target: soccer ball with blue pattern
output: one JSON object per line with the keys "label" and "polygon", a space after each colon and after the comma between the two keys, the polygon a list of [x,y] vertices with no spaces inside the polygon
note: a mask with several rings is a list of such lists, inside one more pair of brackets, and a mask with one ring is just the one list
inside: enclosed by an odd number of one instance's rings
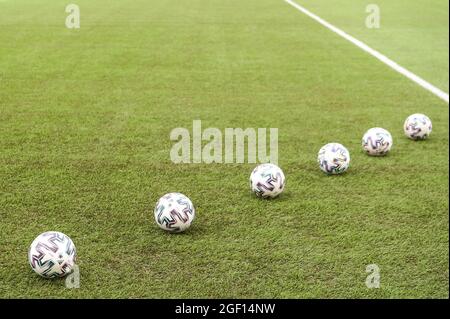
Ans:
{"label": "soccer ball with blue pattern", "polygon": [[322,171],[328,174],[340,174],[344,172],[348,169],[350,162],[350,155],[348,150],[342,145],[338,143],[329,143],[322,147],[319,151],[317,160]]}
{"label": "soccer ball with blue pattern", "polygon": [[276,197],[282,193],[285,187],[285,176],[283,172],[277,165],[269,163],[265,163],[257,166],[252,172],[250,178],[250,185],[252,190],[258,197],[267,198],[272,198]]}
{"label": "soccer ball with blue pattern", "polygon": [[185,231],[190,227],[195,217],[195,209],[192,202],[188,197],[180,193],[168,193],[159,199],[154,210],[154,218],[159,227],[169,232],[176,233]]}
{"label": "soccer ball with blue pattern", "polygon": [[432,131],[432,123],[430,119],[426,115],[422,114],[412,114],[405,120],[404,127],[404,131],[406,136],[411,139],[416,140],[422,140],[428,138]]}
{"label": "soccer ball with blue pattern", "polygon": [[68,274],[71,273],[76,262],[76,249],[72,240],[66,235],[60,232],[50,231],[41,234],[34,240],[30,246],[28,256],[30,266],[36,273],[46,278],[50,278],[63,277]]}
{"label": "soccer ball with blue pattern", "polygon": [[387,154],[391,149],[393,144],[393,140],[391,135],[386,129],[375,127],[377,128],[372,128],[367,131],[364,135],[362,139],[362,146],[365,151],[368,155],[375,156],[382,156]]}

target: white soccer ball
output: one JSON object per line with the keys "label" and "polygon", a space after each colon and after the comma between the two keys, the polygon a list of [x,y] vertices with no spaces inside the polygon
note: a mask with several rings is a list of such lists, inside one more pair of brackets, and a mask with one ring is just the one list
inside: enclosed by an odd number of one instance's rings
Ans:
{"label": "white soccer ball", "polygon": [[367,131],[364,135],[362,139],[362,146],[368,155],[375,156],[382,156],[387,154],[390,150],[393,144],[393,140],[391,135],[386,129],[375,127],[377,128],[372,128]]}
{"label": "white soccer ball", "polygon": [[432,130],[432,123],[430,119],[426,115],[422,114],[411,114],[405,121],[404,125],[404,129],[405,135],[411,139],[416,140],[426,139],[431,134]]}
{"label": "white soccer ball", "polygon": [[267,198],[272,198],[276,197],[283,192],[285,185],[285,176],[282,170],[276,165],[270,163],[266,163],[257,166],[252,172],[250,178],[250,185],[252,190],[258,197]]}
{"label": "white soccer ball", "polygon": [[318,162],[320,167],[322,171],[328,174],[340,174],[344,172],[348,169],[350,162],[350,155],[348,150],[342,145],[338,143],[330,143],[325,145],[319,150],[318,157]]}
{"label": "white soccer ball", "polygon": [[71,239],[66,235],[60,232],[50,231],[41,234],[34,240],[30,246],[28,256],[30,266],[35,272],[43,277],[48,278],[62,277],[72,272],[74,266],[76,262],[76,249]]}
{"label": "white soccer ball", "polygon": [[190,199],[186,196],[180,193],[168,193],[159,199],[154,210],[154,214],[155,220],[159,227],[167,231],[175,233],[182,232],[189,228],[195,217],[195,209]]}

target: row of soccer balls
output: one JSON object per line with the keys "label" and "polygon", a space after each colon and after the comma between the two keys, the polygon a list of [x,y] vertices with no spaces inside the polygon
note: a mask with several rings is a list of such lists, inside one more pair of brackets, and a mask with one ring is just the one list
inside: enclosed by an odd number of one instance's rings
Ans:
{"label": "row of soccer balls", "polygon": [[[76,249],[72,240],[66,235],[60,232],[52,231],[39,235],[33,242],[30,247],[28,256],[29,262],[33,270],[40,275],[47,278],[62,277],[71,272],[76,262]],[[154,210],[155,220],[159,227],[170,232],[182,232],[189,228],[195,217],[195,207],[189,198],[181,193],[169,193],[159,199]],[[283,171],[277,166],[273,164],[261,164],[252,171],[250,178],[250,185],[252,190],[258,197],[267,198],[274,198],[283,192],[285,185],[285,177]],[[348,151],[343,145],[336,143],[330,143],[321,148],[318,155],[318,162],[321,169],[328,174],[341,174],[348,169],[350,161],[350,155]],[[372,128],[365,133],[362,139],[362,148],[371,156],[382,156],[388,153],[393,144],[392,136],[388,131],[382,128]],[[427,138],[432,130],[432,124],[429,118],[422,114],[413,114],[405,120],[404,131],[409,138],[416,140]]]}
{"label": "row of soccer balls", "polygon": [[[338,143],[330,143],[321,148],[318,155],[318,161],[321,169],[328,174],[340,174],[344,172],[348,169],[350,162],[350,155],[348,150],[342,145]],[[362,139],[362,147],[367,154],[371,156],[384,156],[390,151],[393,145],[393,140],[391,134],[383,128],[376,127],[368,130],[364,135]],[[422,140],[428,138],[432,130],[432,122],[425,114],[413,114],[407,118],[404,124],[404,132],[407,137],[414,140]]]}

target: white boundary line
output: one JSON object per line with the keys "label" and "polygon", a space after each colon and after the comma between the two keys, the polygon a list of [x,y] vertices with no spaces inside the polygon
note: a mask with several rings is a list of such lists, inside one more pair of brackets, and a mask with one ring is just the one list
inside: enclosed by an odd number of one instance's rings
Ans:
{"label": "white boundary line", "polygon": [[398,64],[379,52],[373,49],[364,43],[348,34],[342,30],[334,26],[308,10],[303,7],[295,2],[291,0],[283,0],[295,8],[316,21],[355,45],[376,58],[390,67],[394,70],[408,78],[414,82],[443,100],[448,104],[449,102],[449,94],[441,90],[425,80],[403,67]]}

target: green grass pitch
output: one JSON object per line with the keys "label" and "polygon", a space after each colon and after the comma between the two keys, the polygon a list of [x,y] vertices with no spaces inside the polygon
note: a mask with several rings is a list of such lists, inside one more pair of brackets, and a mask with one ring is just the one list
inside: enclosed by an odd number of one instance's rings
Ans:
{"label": "green grass pitch", "polygon": [[[0,0],[0,297],[125,298],[199,298],[203,297],[270,298],[449,298],[449,217],[448,213],[449,105],[280,0],[135,0],[111,1],[73,0],[81,8],[81,29],[71,30],[65,27],[67,0]],[[305,7],[448,92],[448,1],[376,0],[381,10],[381,29],[369,29],[365,27],[366,5],[374,1],[298,0]],[[173,164],[170,160],[170,131],[177,127],[191,128],[194,119],[201,119],[203,127],[231,128],[279,128],[279,163],[287,177],[286,191],[277,200],[259,200],[249,190],[248,179],[254,164]],[[66,289],[63,280],[45,280],[33,273],[27,262],[27,249],[38,233],[54,229],[70,235],[77,248],[81,276],[80,289]],[[198,212],[190,231],[179,235],[166,234],[153,223],[153,208],[159,196],[176,190],[190,196]],[[319,170],[316,160],[319,147],[334,140],[348,147],[352,157],[350,170],[342,176],[327,176]],[[365,130],[376,125],[392,132],[395,146],[386,158],[370,158],[361,151],[360,140]],[[425,113],[433,120],[433,133],[428,141],[412,142],[403,135],[402,123],[411,113]],[[375,263],[380,267],[381,288],[366,288],[366,265]]]}

